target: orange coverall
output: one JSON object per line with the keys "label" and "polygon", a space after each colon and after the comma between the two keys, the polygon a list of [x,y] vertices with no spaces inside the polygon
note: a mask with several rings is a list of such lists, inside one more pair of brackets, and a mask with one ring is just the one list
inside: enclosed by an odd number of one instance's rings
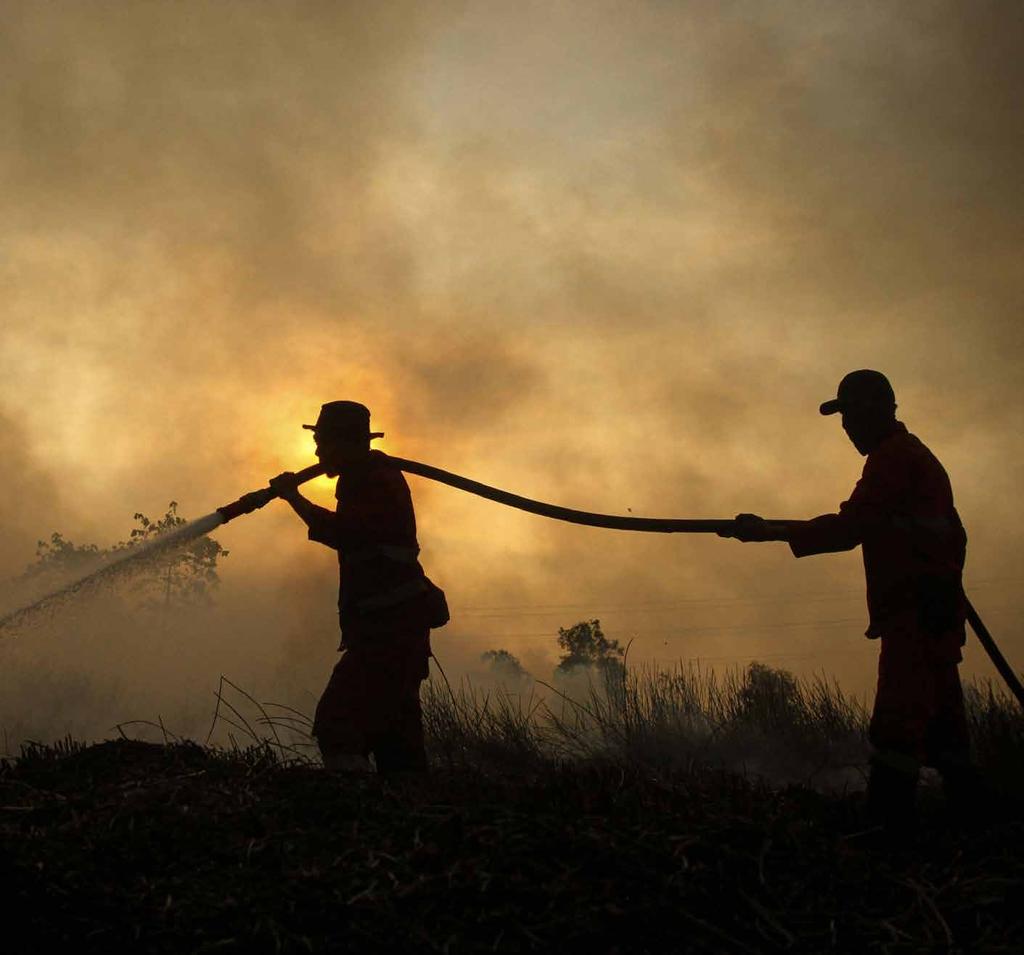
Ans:
{"label": "orange coverall", "polygon": [[378,771],[426,768],[418,685],[428,674],[430,616],[427,605],[430,588],[418,559],[415,517],[409,488],[400,470],[386,466],[386,455],[371,450],[369,467],[363,472],[338,479],[336,511],[316,507],[309,522],[309,539],[333,548],[338,552],[340,578],[339,607],[342,657],[334,669],[316,708],[313,732],[323,753],[375,755]]}
{"label": "orange coverall", "polygon": [[795,525],[790,534],[790,546],[795,557],[862,547],[870,622],[866,635],[881,640],[877,690],[869,735],[879,761],[913,772],[920,763],[941,768],[965,765],[968,758],[967,729],[958,667],[965,638],[965,604],[961,578],[966,554],[966,534],[954,504],[949,477],[937,458],[898,421],[895,429],[867,457],[861,479],[839,511]]}

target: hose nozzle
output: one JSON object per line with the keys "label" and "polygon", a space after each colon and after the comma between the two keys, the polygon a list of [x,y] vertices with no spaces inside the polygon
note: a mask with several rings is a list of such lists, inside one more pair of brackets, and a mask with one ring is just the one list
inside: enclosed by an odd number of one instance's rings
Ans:
{"label": "hose nozzle", "polygon": [[[269,487],[248,493],[231,503],[216,509],[222,516],[225,523],[235,518],[252,512],[263,507],[272,500],[279,496],[277,492]],[[325,473],[325,466],[318,463],[295,473],[296,484],[302,484]]]}

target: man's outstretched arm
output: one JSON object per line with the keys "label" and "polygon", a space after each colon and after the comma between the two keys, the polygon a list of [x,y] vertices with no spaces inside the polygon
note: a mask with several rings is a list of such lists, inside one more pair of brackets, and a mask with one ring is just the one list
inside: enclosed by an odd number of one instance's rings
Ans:
{"label": "man's outstretched arm", "polygon": [[891,514],[896,506],[901,486],[899,472],[869,462],[849,499],[841,504],[837,513],[826,514],[804,521],[773,523],[753,514],[737,514],[733,528],[718,534],[723,537],[733,537],[743,542],[786,541],[796,557],[850,550],[858,546],[881,525],[891,521]]}
{"label": "man's outstretched arm", "polygon": [[737,539],[743,542],[759,542],[778,541],[788,543],[794,555],[800,557],[812,554],[850,550],[861,543],[861,535],[855,521],[848,514],[839,513],[824,515],[805,521],[772,522],[753,514],[738,514],[731,528],[718,532],[718,536]]}

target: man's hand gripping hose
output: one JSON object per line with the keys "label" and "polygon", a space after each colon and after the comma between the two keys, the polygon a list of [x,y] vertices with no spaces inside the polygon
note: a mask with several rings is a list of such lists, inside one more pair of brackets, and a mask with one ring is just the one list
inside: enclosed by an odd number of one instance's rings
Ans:
{"label": "man's hand gripping hose", "polygon": [[235,518],[252,512],[261,508],[276,498],[288,496],[290,491],[302,484],[325,473],[325,467],[318,463],[293,474],[287,471],[271,481],[268,487],[248,493],[230,504],[217,508],[225,523]]}

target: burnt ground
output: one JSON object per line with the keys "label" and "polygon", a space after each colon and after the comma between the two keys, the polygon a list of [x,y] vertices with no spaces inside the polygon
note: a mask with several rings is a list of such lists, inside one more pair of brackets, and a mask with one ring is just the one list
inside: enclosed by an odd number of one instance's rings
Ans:
{"label": "burnt ground", "polygon": [[798,788],[772,791],[742,778],[708,770],[658,780],[621,766],[556,766],[525,776],[450,771],[419,780],[350,779],[306,767],[277,765],[265,750],[225,755],[188,744],[161,746],[122,739],[70,752],[36,749],[0,771],[0,878],[5,887],[4,951],[137,952],[518,952],[522,951],[657,952],[1020,952],[1024,928],[1024,825],[1010,812],[979,819],[971,830],[951,827],[940,803],[923,798],[921,831],[907,846],[895,846],[861,830],[859,796],[833,797]]}

